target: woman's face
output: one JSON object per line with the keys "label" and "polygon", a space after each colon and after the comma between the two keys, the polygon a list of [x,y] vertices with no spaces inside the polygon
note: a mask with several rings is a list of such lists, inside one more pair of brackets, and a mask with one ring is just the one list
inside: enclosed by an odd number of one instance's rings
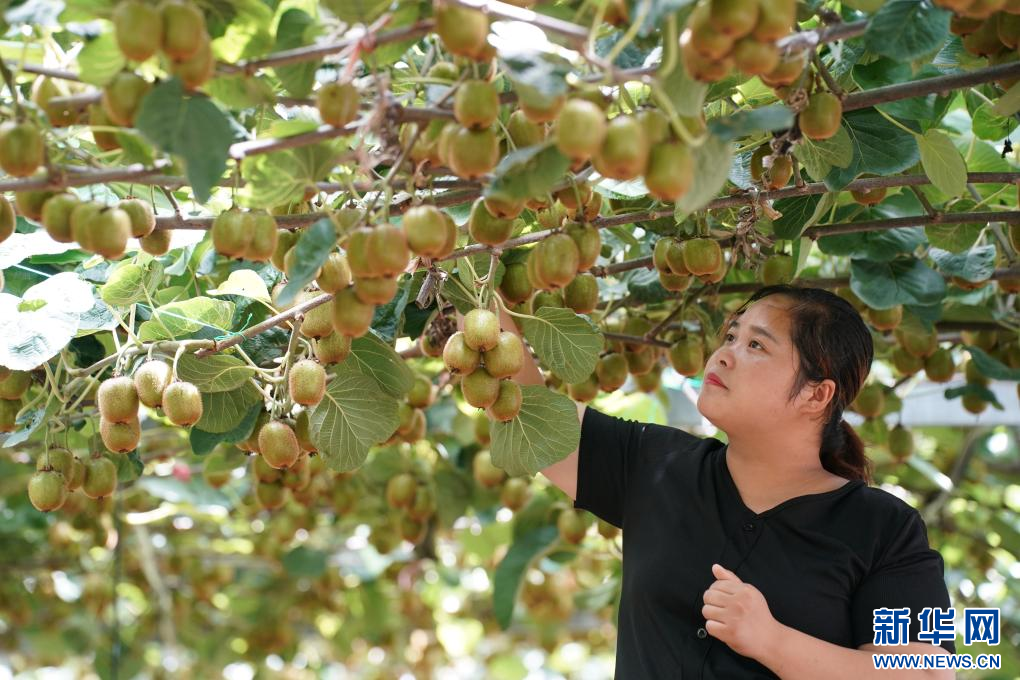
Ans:
{"label": "woman's face", "polygon": [[776,294],[754,302],[726,328],[720,346],[706,361],[705,376],[713,371],[726,387],[708,382],[703,383],[697,403],[698,411],[717,427],[731,435],[738,432],[751,433],[761,429],[769,430],[798,419],[793,403],[788,403],[788,394],[796,375],[798,355],[790,337],[790,322],[786,311],[788,302]]}

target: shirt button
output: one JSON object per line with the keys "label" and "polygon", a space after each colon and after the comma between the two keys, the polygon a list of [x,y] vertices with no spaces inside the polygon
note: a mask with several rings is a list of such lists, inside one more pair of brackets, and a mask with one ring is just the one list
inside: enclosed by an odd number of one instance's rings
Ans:
{"label": "shirt button", "polygon": [[745,523],[743,527],[745,531],[753,531],[755,528],[755,524],[750,522],[746,523]]}
{"label": "shirt button", "polygon": [[703,627],[699,627],[696,633],[697,637],[702,639],[706,638],[708,634],[706,629]]}

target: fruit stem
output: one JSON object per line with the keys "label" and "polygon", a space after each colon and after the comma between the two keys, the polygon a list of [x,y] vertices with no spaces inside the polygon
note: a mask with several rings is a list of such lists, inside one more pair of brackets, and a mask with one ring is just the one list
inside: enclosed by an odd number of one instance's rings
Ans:
{"label": "fruit stem", "polygon": [[485,309],[490,309],[492,304],[492,298],[495,297],[494,293],[496,273],[499,261],[501,250],[495,247],[490,253],[490,258],[489,269],[486,278],[486,284],[482,294],[482,304]]}
{"label": "fruit stem", "polygon": [[172,364],[172,381],[176,381],[178,379],[177,370],[179,359],[185,351],[186,345],[182,343],[175,352]]}
{"label": "fruit stem", "polygon": [[833,95],[837,97],[842,101],[846,94],[829,72],[822,61],[820,56],[817,50],[813,51],[812,60],[817,70]]}
{"label": "fruit stem", "polygon": [[539,319],[536,316],[528,314],[524,314],[512,311],[505,304],[500,296],[496,295],[495,297],[498,307],[512,317],[515,317],[525,319]]}
{"label": "fruit stem", "polygon": [[66,404],[66,401],[60,394],[58,383],[62,369],[58,363],[57,371],[55,375],[48,362],[44,362],[43,365],[47,381],[51,394],[50,393],[51,398],[56,397],[62,404]]}
{"label": "fruit stem", "polygon": [[[594,44],[598,29],[602,24],[608,2],[596,2],[595,12],[586,43],[585,49],[585,53],[589,55],[595,54]],[[586,0],[575,15],[574,20],[576,22],[580,14],[587,5],[591,4],[591,0]]]}
{"label": "fruit stem", "polygon": [[[478,275],[474,268],[470,257],[466,257],[461,260],[462,263],[466,264],[468,270],[470,274],[472,282],[476,285],[478,284],[480,280]],[[472,296],[475,298],[476,306],[481,307],[482,303],[478,291],[472,291]]]}
{"label": "fruit stem", "polygon": [[[0,72],[7,86],[11,93],[16,120],[20,122],[23,118],[23,112],[21,106],[19,94],[14,82],[13,76],[4,59],[0,56]],[[28,43],[25,42],[22,49],[27,48]],[[19,63],[24,63],[24,55]]]}
{"label": "fruit stem", "polygon": [[662,60],[659,67],[658,73],[664,76],[668,76],[676,65],[678,49],[677,19],[675,13],[670,13],[667,19],[665,34],[664,38]]}
{"label": "fruit stem", "polygon": [[701,145],[707,135],[700,138],[694,138],[680,120],[677,111],[659,83],[653,78],[649,84],[651,95],[657,105],[667,113],[672,130],[686,145],[693,148]]}

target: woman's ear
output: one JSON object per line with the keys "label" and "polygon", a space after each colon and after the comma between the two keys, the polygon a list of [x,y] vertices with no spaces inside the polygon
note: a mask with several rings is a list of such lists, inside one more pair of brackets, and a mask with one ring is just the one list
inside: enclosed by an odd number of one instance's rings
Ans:
{"label": "woman's ear", "polygon": [[818,416],[824,413],[829,406],[830,402],[835,398],[836,388],[835,382],[831,379],[826,379],[808,385],[803,389],[807,390],[807,398],[803,406],[804,411],[813,416]]}

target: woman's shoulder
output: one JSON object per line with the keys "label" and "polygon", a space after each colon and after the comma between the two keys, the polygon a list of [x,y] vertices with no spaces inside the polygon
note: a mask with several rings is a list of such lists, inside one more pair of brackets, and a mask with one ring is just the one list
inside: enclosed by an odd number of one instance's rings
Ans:
{"label": "woman's shoulder", "polygon": [[858,510],[889,520],[893,519],[898,520],[900,524],[907,522],[915,517],[920,517],[920,513],[893,489],[861,483],[854,498]]}
{"label": "woman's shoulder", "polygon": [[859,534],[859,539],[869,545],[876,556],[895,550],[896,546],[907,543],[916,545],[927,542],[927,529],[920,512],[892,489],[860,483],[857,491],[846,496],[848,503],[846,509],[850,518],[855,534]]}
{"label": "woman's shoulder", "polygon": [[588,404],[586,411],[585,425],[595,425],[594,420],[598,424],[592,429],[601,431],[606,427],[611,431],[618,428],[639,429],[641,446],[651,454],[682,453],[703,453],[726,446],[723,442],[713,437],[698,435],[676,426],[636,420],[631,418],[610,415]]}
{"label": "woman's shoulder", "polygon": [[673,454],[678,453],[701,455],[723,448],[725,444],[715,437],[699,435],[675,426],[652,423],[646,423],[643,438],[646,445],[652,450],[664,453],[668,452]]}

